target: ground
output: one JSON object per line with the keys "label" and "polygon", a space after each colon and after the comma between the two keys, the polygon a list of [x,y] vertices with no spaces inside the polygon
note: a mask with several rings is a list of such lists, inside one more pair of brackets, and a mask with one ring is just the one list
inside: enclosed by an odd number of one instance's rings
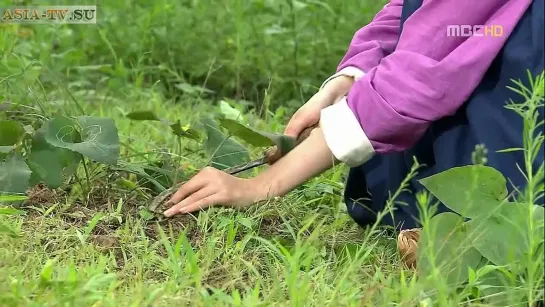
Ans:
{"label": "ground", "polygon": [[[396,249],[396,237],[380,227],[362,230],[350,219],[342,202],[342,189],[347,170],[340,165],[285,196],[243,209],[217,208],[159,221],[145,215],[141,209],[159,192],[145,177],[131,173],[137,167],[157,177],[163,171],[178,170],[177,181],[189,178],[208,162],[200,143],[187,138],[180,142],[157,121],[134,122],[124,116],[134,110],[151,110],[160,117],[197,127],[201,117],[222,113],[219,101],[223,100],[240,111],[254,126],[267,131],[281,132],[290,115],[315,92],[323,80],[334,71],[355,31],[369,21],[386,1],[363,1],[168,1],[155,1],[97,1],[99,23],[95,25],[0,24],[0,102],[20,107],[26,118],[55,115],[89,115],[114,119],[122,146],[119,162],[114,166],[88,162],[88,171],[81,168],[58,189],[37,185],[28,191],[29,198],[19,208],[26,214],[19,216],[0,215],[0,222],[14,233],[0,233],[0,305],[5,306],[166,306],[171,305],[214,306],[230,305],[327,306],[424,306],[477,305],[466,293],[454,291],[438,272],[428,278],[417,279],[415,271],[403,266]],[[252,155],[257,156],[259,149],[252,148]],[[70,3],[57,0],[48,4]],[[250,177],[257,169],[243,174]],[[1,6],[15,5],[9,1]]]}

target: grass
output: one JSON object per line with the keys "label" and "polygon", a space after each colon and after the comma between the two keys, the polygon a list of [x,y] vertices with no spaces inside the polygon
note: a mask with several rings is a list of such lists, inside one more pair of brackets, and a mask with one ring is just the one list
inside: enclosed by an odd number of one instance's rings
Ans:
{"label": "grass", "polygon": [[[33,118],[55,114],[87,114],[114,118],[123,144],[121,161],[116,168],[89,163],[90,184],[71,182],[54,191],[39,187],[30,191],[28,204],[21,216],[0,216],[0,221],[16,231],[18,236],[0,235],[0,306],[147,306],[180,305],[203,306],[319,305],[336,306],[430,306],[479,305],[478,299],[469,300],[445,281],[439,273],[418,280],[413,271],[403,268],[396,250],[396,239],[380,228],[362,230],[349,218],[342,203],[342,189],[346,168],[337,167],[310,181],[285,197],[243,210],[216,208],[162,222],[149,221],[138,211],[157,190],[142,177],[128,174],[128,168],[154,166],[169,171],[176,170],[186,179],[203,167],[207,160],[198,143],[185,140],[181,145],[156,122],[132,122],[123,116],[133,110],[149,109],[164,117],[194,126],[201,116],[219,112],[218,101],[224,100],[242,111],[255,127],[280,132],[294,110],[313,94],[324,79],[333,72],[356,29],[368,22],[385,2],[353,0],[345,1],[173,1],[97,1],[99,25],[0,25],[0,101],[24,107],[26,117]],[[505,294],[533,290],[531,279],[527,288],[506,288]],[[0,1],[4,7],[13,3]],[[78,177],[86,178],[81,169]],[[59,1],[48,4],[71,3]]]}

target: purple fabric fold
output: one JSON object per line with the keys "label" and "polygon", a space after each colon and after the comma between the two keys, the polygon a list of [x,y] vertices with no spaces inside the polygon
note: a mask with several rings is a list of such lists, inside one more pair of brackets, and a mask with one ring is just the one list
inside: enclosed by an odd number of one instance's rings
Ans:
{"label": "purple fabric fold", "polygon": [[381,59],[393,51],[399,37],[400,25],[400,19],[403,0],[391,0],[382,10],[378,12],[370,23],[356,32],[351,42],[348,50],[338,66],[337,71],[349,66],[356,67],[365,72],[378,65]]}

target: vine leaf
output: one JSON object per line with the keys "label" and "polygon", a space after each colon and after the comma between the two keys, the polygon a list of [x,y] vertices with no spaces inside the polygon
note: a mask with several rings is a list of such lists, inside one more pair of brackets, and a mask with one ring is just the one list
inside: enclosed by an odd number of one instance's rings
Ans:
{"label": "vine leaf", "polygon": [[507,196],[506,180],[500,172],[491,167],[480,165],[468,165],[470,166],[455,167],[437,174],[421,179],[419,182],[447,207],[463,216],[472,218],[489,213],[499,208]]}
{"label": "vine leaf", "polygon": [[[509,266],[512,271],[518,271],[517,266],[521,259],[526,259],[526,255],[530,248],[532,238],[542,238],[543,243],[543,221],[545,212],[543,207],[524,203],[514,203],[510,202],[502,205],[501,209],[487,217],[477,218],[467,222],[473,245],[482,255],[498,266]],[[530,220],[530,212],[532,212],[532,217],[533,221]],[[531,229],[531,225],[535,225]]]}
{"label": "vine leaf", "polygon": [[57,188],[61,186],[64,180],[63,176],[69,176],[75,173],[82,157],[77,153],[67,149],[55,147],[49,144],[45,139],[46,125],[44,125],[34,133],[30,153],[27,158],[27,163],[32,171],[30,180],[30,184],[34,185],[43,182],[50,188]]}
{"label": "vine leaf", "polygon": [[[23,125],[17,121],[9,120],[0,120],[0,147],[9,146],[15,145],[25,133]],[[7,151],[7,147],[5,150]]]}
{"label": "vine leaf", "polygon": [[25,193],[29,185],[29,180],[31,175],[31,171],[27,165],[22,157],[18,153],[14,153],[8,157],[4,162],[0,162],[0,193]]}
{"label": "vine leaf", "polygon": [[418,243],[417,264],[419,275],[424,277],[432,274],[435,267],[445,277],[449,285],[459,285],[468,280],[468,267],[475,269],[481,260],[482,256],[471,244],[471,242],[468,238],[468,232],[465,227],[463,218],[454,213],[448,212],[433,216],[422,232]]}
{"label": "vine leaf", "polygon": [[101,118],[86,116],[80,116],[73,119],[62,116],[57,116],[46,123],[45,140],[50,144],[56,147],[68,149],[77,152],[90,159],[101,163],[115,165],[119,157],[120,151],[118,131],[114,121],[110,118]]}
{"label": "vine leaf", "polygon": [[205,144],[205,151],[212,156],[211,159],[212,166],[220,169],[224,169],[244,163],[249,161],[250,159],[249,153],[245,147],[239,143],[223,134],[220,130],[219,126],[210,118],[201,119],[206,131],[207,137]]}
{"label": "vine leaf", "polygon": [[[491,306],[516,306],[521,304],[519,303],[525,301],[525,292],[517,288],[512,286],[512,282],[511,277],[506,274],[499,268],[493,268],[479,279],[480,296],[485,299],[487,304]],[[489,267],[494,267],[493,265],[489,265]]]}
{"label": "vine leaf", "polygon": [[258,131],[251,128],[235,120],[224,118],[220,118],[219,121],[220,125],[226,129],[235,136],[243,140],[247,143],[253,146],[260,147],[277,146],[284,155],[296,146],[296,139],[285,135]]}

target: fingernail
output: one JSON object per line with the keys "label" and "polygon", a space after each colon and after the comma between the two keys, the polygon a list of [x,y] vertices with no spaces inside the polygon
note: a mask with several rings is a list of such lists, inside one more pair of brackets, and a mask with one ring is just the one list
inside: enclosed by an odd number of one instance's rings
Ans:
{"label": "fingernail", "polygon": [[174,213],[175,213],[173,209],[168,209],[170,210],[166,210],[163,214],[167,217],[171,217],[170,216],[174,215]]}

